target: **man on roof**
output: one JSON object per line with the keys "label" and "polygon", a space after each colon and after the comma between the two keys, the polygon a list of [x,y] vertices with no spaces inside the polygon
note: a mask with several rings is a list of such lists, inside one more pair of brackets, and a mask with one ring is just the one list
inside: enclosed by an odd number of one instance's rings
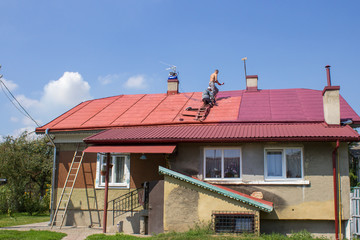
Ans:
{"label": "man on roof", "polygon": [[208,88],[203,91],[202,96],[202,100],[204,104],[204,108],[207,105],[213,106],[214,102],[214,98],[212,90],[209,86]]}
{"label": "man on roof", "polygon": [[215,97],[219,90],[215,85],[216,82],[219,85],[224,85],[224,83],[219,83],[218,80],[218,76],[219,70],[217,69],[210,75],[210,79],[209,86],[212,90],[214,98],[215,98]]}

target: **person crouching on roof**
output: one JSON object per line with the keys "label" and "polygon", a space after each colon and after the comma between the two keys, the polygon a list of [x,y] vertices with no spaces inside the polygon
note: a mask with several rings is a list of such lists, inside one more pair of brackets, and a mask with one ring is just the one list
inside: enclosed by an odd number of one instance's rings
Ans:
{"label": "person crouching on roof", "polygon": [[214,98],[215,100],[215,97],[219,91],[220,90],[216,87],[215,83],[217,83],[219,85],[224,85],[224,83],[219,83],[218,80],[218,75],[219,71],[217,68],[210,76],[209,86],[212,90]]}
{"label": "person crouching on roof", "polygon": [[212,106],[213,104],[214,99],[213,94],[211,87],[209,87],[203,91],[202,96],[202,100],[204,104],[204,106],[208,105]]}

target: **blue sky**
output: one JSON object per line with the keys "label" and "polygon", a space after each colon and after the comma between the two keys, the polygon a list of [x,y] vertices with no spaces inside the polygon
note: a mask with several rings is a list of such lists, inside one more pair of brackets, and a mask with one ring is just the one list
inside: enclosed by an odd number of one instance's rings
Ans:
{"label": "blue sky", "polygon": [[[244,89],[245,85],[242,57],[247,57],[247,74],[259,74],[259,87],[263,89],[288,88],[306,88],[322,90],[326,83],[325,65],[331,65],[332,84],[341,86],[340,92],[356,112],[360,113],[359,93],[360,37],[360,1],[255,1],[189,1],[154,0],[138,1],[33,1],[2,0],[0,4],[1,13],[0,62],[4,81],[35,119],[42,125],[84,100],[122,94],[161,93],[166,92],[167,68],[162,62],[176,65],[180,75],[180,88],[181,92],[201,91],[207,87],[209,76],[216,67],[220,70],[219,79],[226,84],[219,90],[231,90]],[[15,135],[25,129],[34,129],[34,125],[30,120],[26,120],[1,92],[0,97],[0,136]]]}

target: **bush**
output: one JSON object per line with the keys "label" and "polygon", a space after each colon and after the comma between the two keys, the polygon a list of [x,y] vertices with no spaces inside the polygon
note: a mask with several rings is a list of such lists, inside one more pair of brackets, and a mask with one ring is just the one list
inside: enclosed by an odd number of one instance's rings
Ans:
{"label": "bush", "polygon": [[1,187],[0,194],[0,212],[27,212],[30,214],[48,211],[49,207],[49,200],[48,191],[51,180],[52,156],[52,147],[47,144],[47,139],[43,138],[35,139],[29,139],[26,132],[17,138],[11,137],[5,137],[3,142],[0,143],[0,178],[7,178],[7,184]]}
{"label": "bush", "polygon": [[0,189],[0,213],[7,213],[9,208],[9,200],[10,190],[5,186],[1,186]]}

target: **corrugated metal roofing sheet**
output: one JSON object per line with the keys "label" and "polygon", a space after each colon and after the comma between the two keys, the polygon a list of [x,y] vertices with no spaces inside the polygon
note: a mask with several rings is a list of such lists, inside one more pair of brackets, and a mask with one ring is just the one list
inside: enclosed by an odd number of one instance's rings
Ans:
{"label": "corrugated metal roofing sheet", "polygon": [[[44,132],[48,127],[52,131],[67,131],[97,129],[106,129],[125,126],[165,124],[190,123],[198,122],[192,117],[184,117],[181,113],[188,107],[198,107],[202,105],[201,96],[200,92],[193,93],[180,93],[175,95],[157,94],[122,95],[106,98],[92,100],[80,104],[49,123],[37,129],[37,132]],[[249,122],[324,122],[322,98],[322,91],[318,90],[302,89],[283,89],[281,90],[263,90],[255,92],[247,92],[243,90],[218,92],[217,101],[217,105],[212,108],[204,123],[224,122],[228,121]],[[355,122],[360,123],[360,118],[342,97],[340,97],[341,119],[351,119]]]}
{"label": "corrugated metal roofing sheet", "polygon": [[282,141],[294,140],[299,141],[331,141],[339,139],[349,141],[360,141],[360,135],[349,126],[344,126],[330,127],[323,123],[300,123],[288,124],[270,123],[224,123],[222,124],[173,125],[153,126],[125,127],[107,130],[84,139],[88,143],[118,143],[163,142],[173,142],[220,141],[224,142],[247,141],[271,140]]}

